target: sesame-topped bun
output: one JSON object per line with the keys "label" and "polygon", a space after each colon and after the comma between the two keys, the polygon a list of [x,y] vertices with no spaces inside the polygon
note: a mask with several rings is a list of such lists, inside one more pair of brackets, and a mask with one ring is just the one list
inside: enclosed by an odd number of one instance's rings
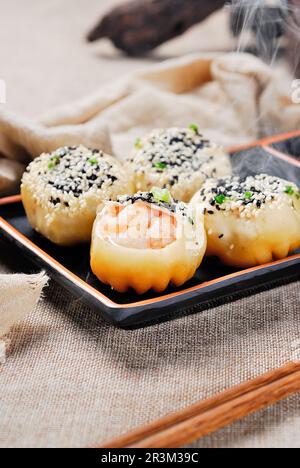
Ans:
{"label": "sesame-topped bun", "polygon": [[286,257],[300,246],[300,197],[299,190],[295,184],[269,175],[262,174],[248,177],[242,179],[236,176],[217,180],[208,180],[203,187],[194,197],[191,204],[195,207],[201,208],[205,216],[205,225],[208,237],[208,247],[207,254],[217,256],[226,264],[238,267],[250,267],[263,264]]}
{"label": "sesame-topped bun", "polygon": [[148,191],[154,186],[162,188],[167,188],[176,199],[189,202],[191,198],[201,187],[207,178],[220,177],[231,174],[231,167],[229,156],[219,147],[203,137],[199,132],[197,125],[193,125],[189,128],[185,129],[180,128],[158,129],[149,134],[144,140],[137,139],[135,152],[128,162],[129,169],[134,175],[137,190]]}
{"label": "sesame-topped bun", "polygon": [[143,294],[152,288],[157,292],[163,292],[171,282],[174,286],[180,286],[193,277],[203,258],[206,247],[206,236],[203,221],[203,216],[196,218],[191,207],[182,202],[175,202],[166,189],[155,188],[149,193],[139,193],[133,196],[119,197],[116,202],[107,202],[102,211],[98,212],[93,231],[91,251],[91,268],[95,275],[103,282],[111,286],[119,292],[125,292],[132,287],[138,294]]}
{"label": "sesame-topped bun", "polygon": [[67,246],[82,242],[90,241],[93,223],[95,219],[97,210],[106,200],[115,199],[120,195],[126,193],[133,193],[133,185],[126,171],[117,160],[98,150],[87,149],[83,146],[61,148],[50,154],[43,154],[30,164],[23,176],[21,187],[22,200],[29,221],[34,229],[42,234],[54,243]]}

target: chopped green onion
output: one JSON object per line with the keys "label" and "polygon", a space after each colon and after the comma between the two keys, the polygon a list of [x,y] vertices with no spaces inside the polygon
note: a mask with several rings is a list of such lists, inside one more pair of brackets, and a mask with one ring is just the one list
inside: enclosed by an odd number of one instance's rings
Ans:
{"label": "chopped green onion", "polygon": [[195,132],[197,134],[198,134],[199,128],[197,124],[192,124],[188,127]]}
{"label": "chopped green onion", "polygon": [[92,165],[96,165],[98,162],[98,160],[94,158],[95,159],[91,158],[93,159],[89,159],[88,162]]}
{"label": "chopped green onion", "polygon": [[165,169],[167,166],[168,165],[164,162],[159,162],[155,164],[154,167],[160,169]]}
{"label": "chopped green onion", "polygon": [[159,203],[166,203],[171,204],[172,202],[172,198],[170,193],[168,189],[162,189],[155,187],[151,190],[151,192],[155,201]]}
{"label": "chopped green onion", "polygon": [[141,138],[137,138],[135,142],[135,146],[137,149],[141,149],[143,146]]}
{"label": "chopped green onion", "polygon": [[252,198],[253,194],[254,193],[250,191],[246,191],[244,195],[245,199],[250,200]]}
{"label": "chopped green onion", "polygon": [[215,201],[220,205],[222,205],[226,200],[226,196],[224,194],[220,194],[215,197]]}
{"label": "chopped green onion", "polygon": [[286,187],[284,192],[289,195],[291,195],[291,196],[295,194],[295,191],[292,186],[288,186]]}
{"label": "chopped green onion", "polygon": [[50,162],[48,164],[48,169],[52,169],[58,164],[60,160],[60,156],[56,155],[55,155],[50,158]]}

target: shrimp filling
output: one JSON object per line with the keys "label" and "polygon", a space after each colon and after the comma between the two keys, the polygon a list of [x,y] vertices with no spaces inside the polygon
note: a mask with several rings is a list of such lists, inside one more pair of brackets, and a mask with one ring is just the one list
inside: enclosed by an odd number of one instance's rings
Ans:
{"label": "shrimp filling", "polygon": [[161,249],[173,243],[176,239],[176,230],[177,224],[175,216],[170,212],[162,208],[140,201],[130,205],[111,205],[107,207],[102,215],[102,221],[100,226],[101,236],[105,239],[124,247],[139,249]]}

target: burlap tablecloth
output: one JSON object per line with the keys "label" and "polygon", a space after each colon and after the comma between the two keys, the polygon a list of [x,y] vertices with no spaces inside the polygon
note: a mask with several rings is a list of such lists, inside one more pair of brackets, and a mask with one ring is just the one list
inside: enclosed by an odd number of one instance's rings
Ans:
{"label": "burlap tablecloth", "polygon": [[[156,418],[279,365],[290,359],[300,359],[299,281],[294,283],[198,314],[148,329],[131,332],[117,330],[105,324],[97,314],[52,282],[44,298],[27,320],[15,327],[10,337],[12,342],[8,359],[0,371],[0,447],[81,447],[95,444]],[[112,55],[108,45],[97,45],[87,48],[82,42],[82,33],[112,1],[102,0],[100,9],[98,0],[89,0],[88,9],[84,0],[46,1],[29,0],[24,2],[2,0],[1,14],[8,27],[0,29],[0,43],[7,45],[0,50],[1,73],[8,85],[9,107],[32,115],[87,93],[102,81],[141,66],[141,62]],[[198,442],[196,447],[300,447],[300,396],[295,396],[271,409],[261,412]],[[32,267],[1,247],[0,272],[29,272]],[[177,42],[178,51],[184,49],[184,40]]]}

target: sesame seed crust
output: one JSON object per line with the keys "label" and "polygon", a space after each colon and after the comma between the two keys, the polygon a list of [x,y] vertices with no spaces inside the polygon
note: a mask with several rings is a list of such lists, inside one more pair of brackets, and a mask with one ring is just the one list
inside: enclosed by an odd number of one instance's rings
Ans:
{"label": "sesame seed crust", "polygon": [[153,131],[143,140],[138,140],[135,153],[128,161],[130,171],[134,173],[137,190],[148,190],[153,186],[167,188],[175,198],[188,202],[194,194],[203,184],[208,178],[215,177],[221,177],[225,175],[231,174],[231,166],[229,157],[222,149],[205,138],[195,129],[170,128],[168,129],[158,129]]}
{"label": "sesame seed crust", "polygon": [[90,242],[92,228],[97,212],[107,200],[115,200],[120,195],[134,193],[134,185],[132,180],[123,167],[116,159],[98,150],[93,150],[80,146],[61,148],[49,154],[43,154],[31,163],[24,174],[21,185],[21,191],[22,199],[28,220],[32,227],[55,244],[67,246],[75,245],[82,242]]}
{"label": "sesame seed crust", "polygon": [[58,209],[70,212],[75,211],[84,205],[87,198],[97,198],[104,199],[115,198],[120,194],[130,192],[128,180],[128,175],[117,160],[101,151],[89,149],[82,146],[75,146],[71,147],[63,147],[49,154],[45,153],[30,163],[22,179],[22,185],[29,187],[41,204],[49,209]]}
{"label": "sesame seed crust", "polygon": [[155,205],[157,207],[162,208],[173,213],[180,213],[184,217],[188,216],[188,205],[183,202],[178,201],[173,199],[170,200],[170,203],[166,202],[158,201],[152,192],[139,192],[132,196],[121,196],[117,198],[116,203],[118,203],[125,206],[134,204],[137,202],[141,201],[151,205]]}

